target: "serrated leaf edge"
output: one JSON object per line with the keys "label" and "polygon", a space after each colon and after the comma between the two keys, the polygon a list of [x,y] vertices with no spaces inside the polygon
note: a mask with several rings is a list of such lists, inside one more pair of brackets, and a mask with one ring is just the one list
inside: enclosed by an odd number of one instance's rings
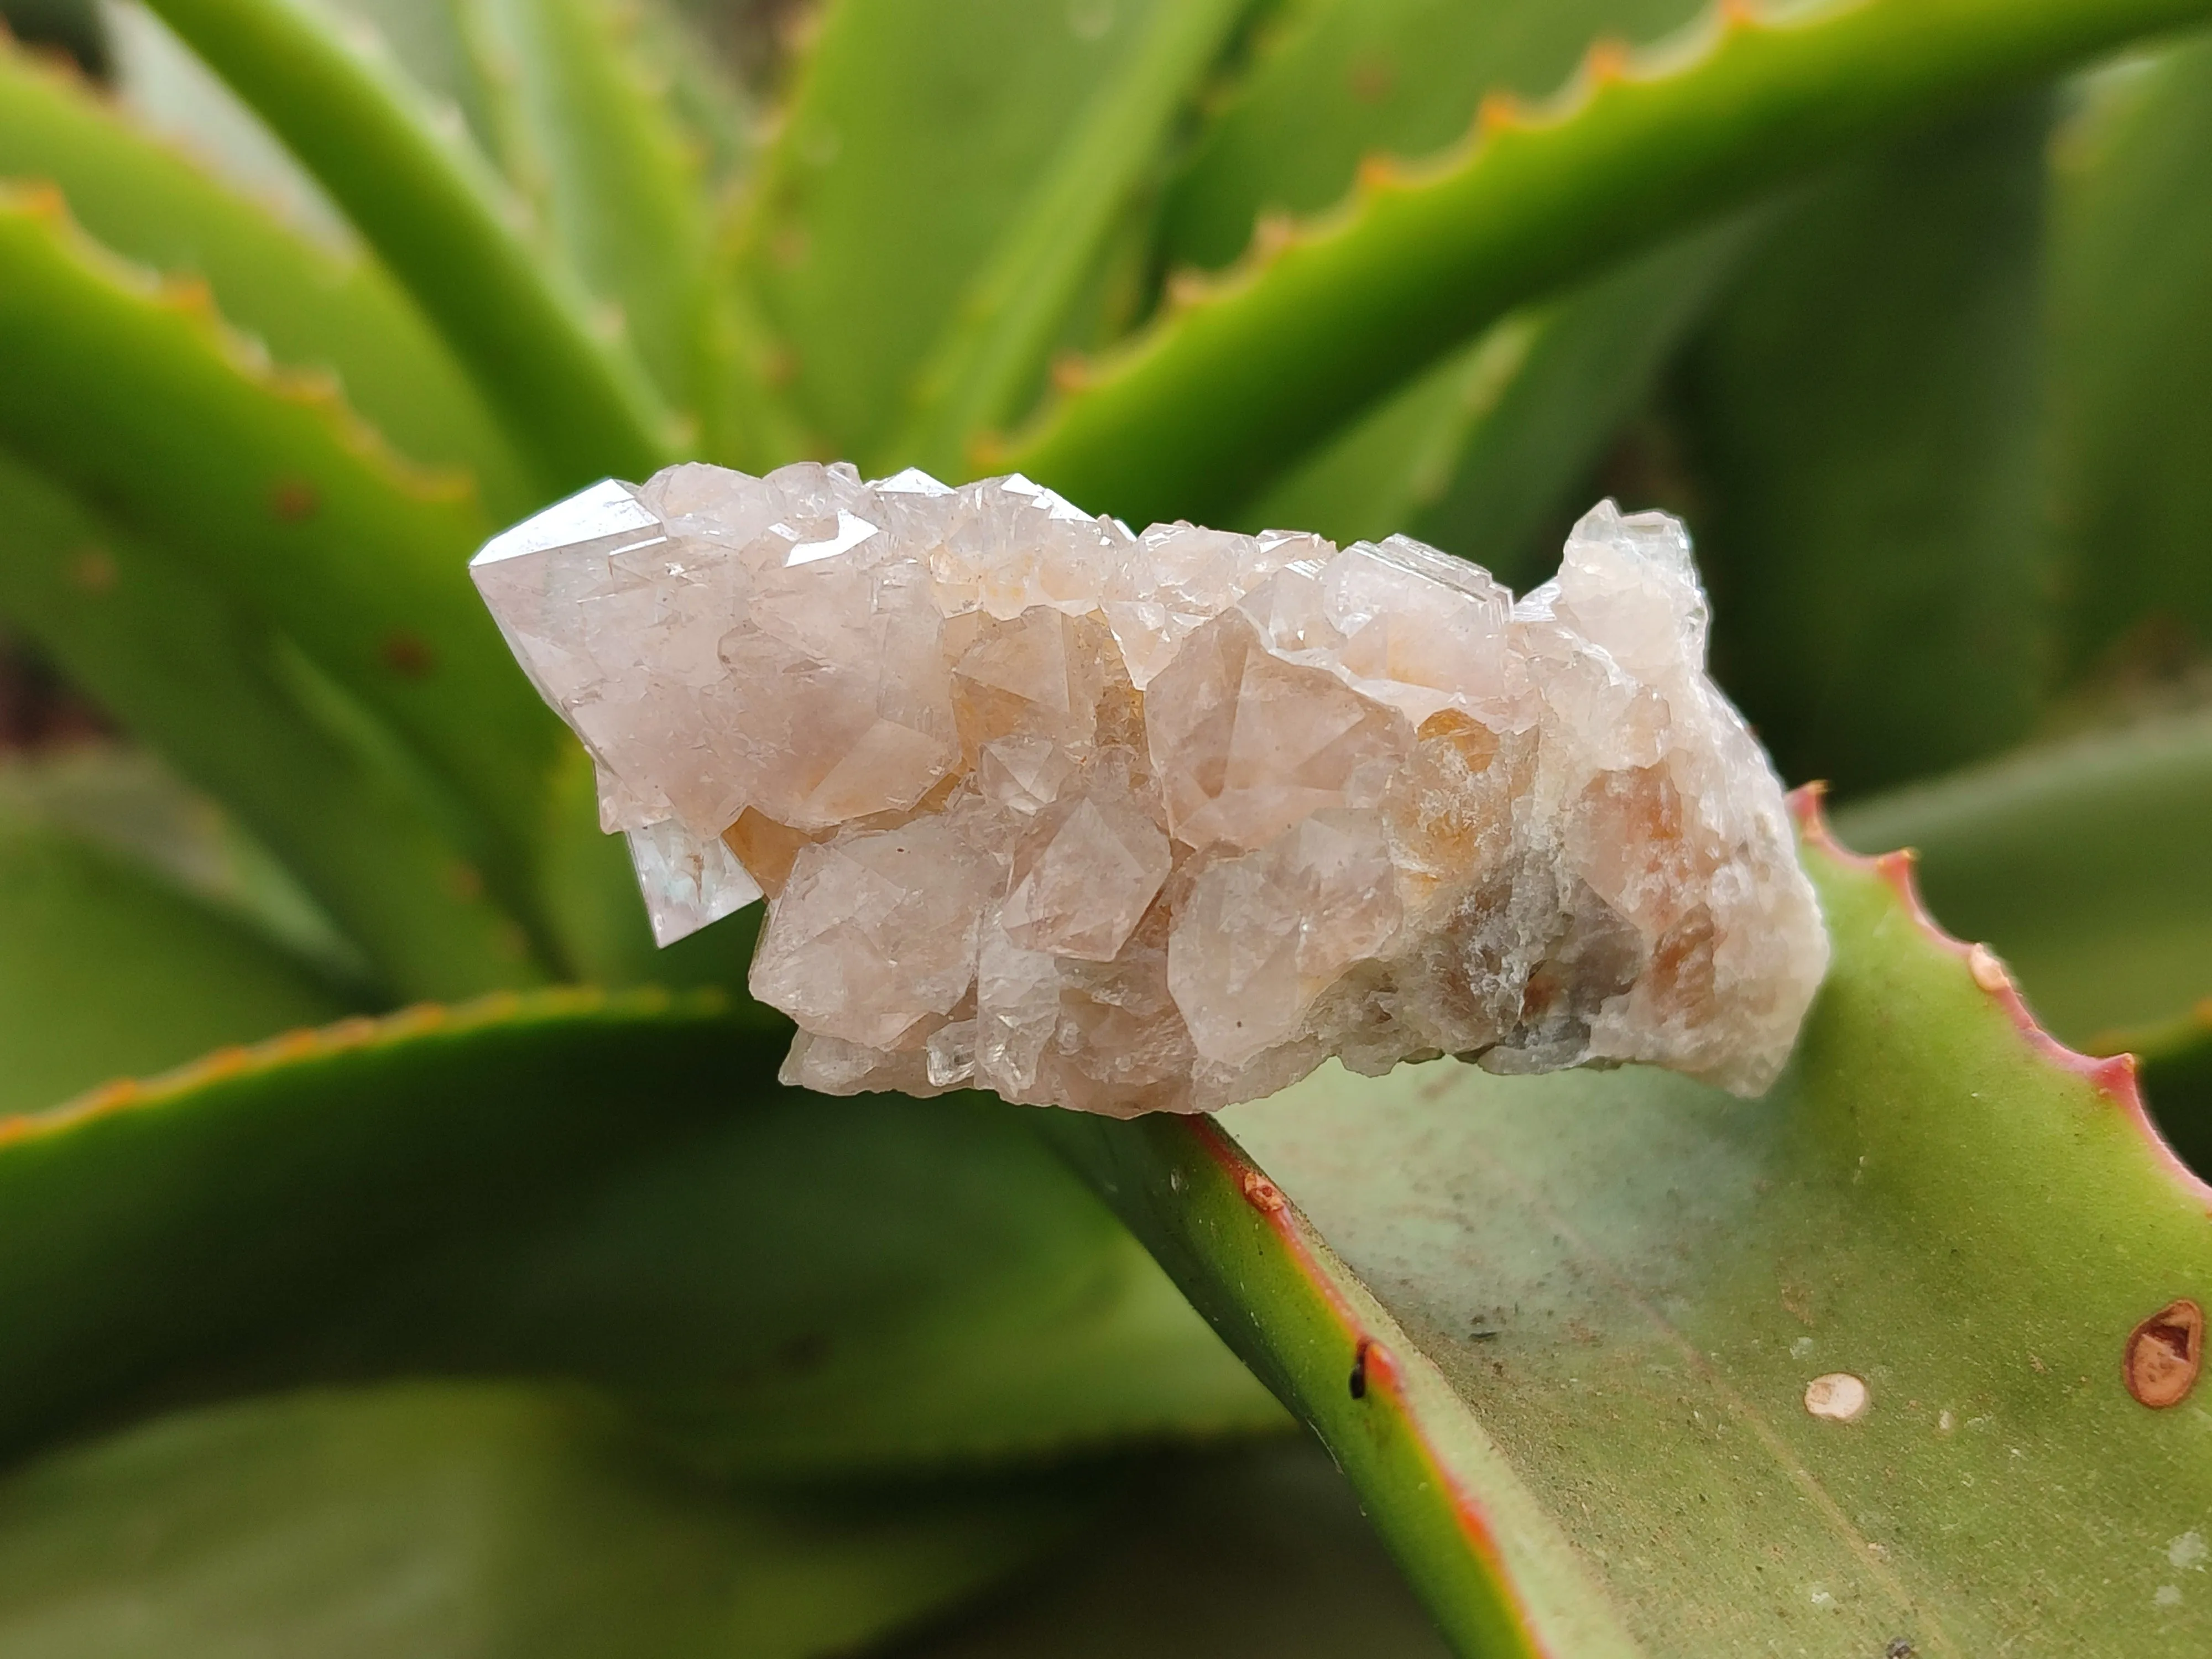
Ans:
{"label": "serrated leaf edge", "polygon": [[1844,867],[1878,878],[1889,887],[1901,908],[1926,940],[1961,963],[1976,988],[2003,1011],[2031,1049],[2043,1060],[2088,1083],[2128,1120],[2172,1180],[2212,1218],[2212,1187],[2180,1159],[2159,1133],[2140,1087],[2138,1057],[2127,1051],[2101,1055],[2082,1053],[2063,1042],[2039,1023],[2003,961],[1988,944],[1960,939],[1946,930],[1926,906],[1917,882],[1918,854],[1910,847],[1873,855],[1857,854],[1835,839],[1823,811],[1826,785],[1814,782],[1791,793],[1788,801],[1802,839]]}
{"label": "serrated leaf edge", "polygon": [[1258,215],[1243,252],[1216,271],[1182,266],[1165,276],[1158,318],[1133,337],[1099,352],[1069,354],[1053,368],[1054,398],[1016,434],[980,433],[970,442],[970,460],[980,471],[995,471],[1048,432],[1064,397],[1105,386],[1164,348],[1181,319],[1243,296],[1290,252],[1351,236],[1361,228],[1374,204],[1388,196],[1416,193],[1455,181],[1480,163],[1506,135],[1563,129],[1590,113],[1607,91],[1665,82],[1703,66],[1739,35],[1817,27],[1844,7],[1815,6],[1807,16],[1778,21],[1761,16],[1747,0],[1721,0],[1668,38],[1637,51],[1609,35],[1595,40],[1555,94],[1531,103],[1501,88],[1483,94],[1463,137],[1417,159],[1376,149],[1359,159],[1350,190],[1328,206],[1302,216],[1273,210]]}
{"label": "serrated leaf edge", "polygon": [[224,173],[184,135],[168,132],[154,126],[107,87],[94,81],[66,52],[15,39],[0,17],[0,50],[22,67],[79,100],[86,108],[135,141],[190,168],[213,190],[251,204],[293,236],[313,256],[337,269],[356,270],[366,263],[357,248],[341,251],[299,230],[266,190]]}
{"label": "serrated leaf edge", "polygon": [[0,212],[44,226],[58,250],[91,279],[137,303],[185,319],[222,365],[265,394],[315,415],[343,451],[368,469],[379,481],[412,500],[434,504],[482,506],[476,477],[465,469],[427,466],[402,454],[349,402],[335,374],[276,363],[257,337],[232,325],[222,315],[206,282],[164,273],[125,258],[87,231],[70,212],[64,190],[50,180],[0,180]]}

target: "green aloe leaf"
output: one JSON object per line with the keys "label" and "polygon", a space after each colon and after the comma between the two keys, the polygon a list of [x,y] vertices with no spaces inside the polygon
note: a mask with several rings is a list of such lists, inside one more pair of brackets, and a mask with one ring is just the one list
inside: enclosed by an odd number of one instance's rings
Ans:
{"label": "green aloe leaf", "polygon": [[216,802],[186,782],[151,750],[128,743],[96,741],[46,747],[13,757],[0,772],[0,808],[98,848],[158,880],[240,921],[337,986],[356,988],[367,985],[373,974],[361,953],[285,866]]}
{"label": "green aloe leaf", "polygon": [[701,402],[708,299],[710,228],[702,161],[637,55],[635,21],[603,0],[473,0],[467,15],[497,113],[500,159],[535,210],[542,236],[605,309],[671,408],[689,412]]}
{"label": "green aloe leaf", "polygon": [[119,1085],[9,1127],[0,1154],[0,1440],[15,1447],[183,1399],[263,1391],[303,1379],[349,1381],[422,1374],[583,1378],[622,1391],[695,1463],[791,1474],[1015,1456],[1138,1438],[1275,1429],[1281,1413],[1196,1318],[1139,1249],[1030,1133],[1027,1115],[989,1102],[821,1101],[764,1082],[782,1039],[726,1018],[719,999],[561,992],[360,1022],[217,1057],[170,1079]]}
{"label": "green aloe leaf", "polygon": [[1024,1583],[935,1634],[898,1650],[902,1659],[1443,1659],[1449,1652],[1389,1559],[1323,1449],[1308,1440],[1251,1447],[1179,1460],[1133,1485],[1079,1543],[1026,1576]]}
{"label": "green aloe leaf", "polygon": [[1338,422],[1511,307],[1869,141],[1943,116],[2139,33],[2202,16],[2201,0],[1850,0],[1768,19],[1732,8],[1683,44],[1643,64],[1601,49],[1557,108],[1524,115],[1497,105],[1462,149],[1419,169],[1369,173],[1352,200],[1324,222],[1263,241],[1253,263],[1184,301],[1102,364],[992,463],[1019,466],[1089,507],[1131,519],[1224,516]]}
{"label": "green aloe leaf", "polygon": [[[1049,210],[1055,229],[1085,238],[1138,157],[1090,157],[1086,148],[1145,119],[1173,89],[1145,78],[1183,76],[1198,39],[1182,31],[1226,12],[1218,0],[1183,6],[1172,0],[1075,0],[1067,4],[1011,0],[921,8],[899,0],[843,0],[826,9],[774,144],[763,156],[744,239],[746,269],[779,374],[821,447],[864,458],[884,453],[907,415],[908,393],[933,349],[963,327],[963,307],[1006,296],[988,285],[1018,277],[1027,260],[1053,261],[1055,248],[1029,246],[1033,216]],[[1007,319],[1014,344],[1035,341],[1037,325],[1025,315]]]}
{"label": "green aloe leaf", "polygon": [[[1372,409],[1239,510],[1245,526],[1300,525],[1342,541],[1405,532],[1477,561],[1514,583],[1540,579],[1536,542],[1594,466],[1613,431],[1645,399],[1659,368],[1739,252],[1747,226],[1698,232],[1569,293],[1518,308]],[[1480,96],[1545,92],[1557,86],[1592,40],[1610,34],[1645,42],[1687,21],[1695,6],[1680,0],[1455,6],[1429,0],[1333,1],[1281,25],[1214,120],[1170,191],[1162,215],[1161,258],[1170,264],[1218,268],[1240,252],[1261,222],[1326,209],[1350,189],[1364,159],[1430,155],[1464,134]]]}
{"label": "green aloe leaf", "polygon": [[276,132],[328,192],[446,337],[550,489],[616,474],[641,478],[670,456],[670,439],[643,374],[619,343],[594,331],[577,289],[517,231],[496,179],[462,133],[437,120],[425,96],[389,61],[357,44],[303,0],[162,0],[154,8]]}
{"label": "green aloe leaf", "polygon": [[1759,226],[1734,221],[1659,249],[1565,296],[1518,309],[1389,399],[1279,481],[1239,515],[1248,527],[1295,524],[1343,542],[1403,532],[1475,561],[1516,587],[1541,580],[1540,536],[1597,464],[1608,438],[1648,396],[1671,349],[1679,343]]}
{"label": "green aloe leaf", "polygon": [[1990,943],[2018,975],[2039,1014],[2063,1040],[2106,1052],[2129,1045],[2106,1035],[2176,1018],[2212,991],[2212,870],[2206,866],[2203,826],[2212,820],[2212,716],[2196,714],[2083,736],[1849,806],[1838,812],[1838,832],[1856,846],[1909,846],[1918,853],[1920,882],[1934,913],[1954,933]]}
{"label": "green aloe leaf", "polygon": [[222,1043],[263,1038],[288,1028],[324,1023],[347,1011],[347,999],[251,929],[115,855],[17,811],[9,799],[11,769],[0,768],[0,1112],[17,1112],[67,1097],[123,1072],[165,1069]]}
{"label": "green aloe leaf", "polygon": [[1179,0],[1148,9],[1115,77],[1102,85],[1048,170],[1031,185],[1030,200],[969,282],[966,294],[918,373],[912,415],[884,455],[928,470],[957,474],[968,465],[969,443],[979,434],[997,431],[1035,399],[1047,362],[1115,229],[1155,166],[1170,127],[1222,52],[1251,0]]}
{"label": "green aloe leaf", "polygon": [[1286,1426],[1279,1409],[1197,1321],[1142,1249],[1034,1139],[1019,1114],[990,1101],[826,1100],[760,1090],[741,1116],[682,1137],[497,1237],[469,1235],[356,1285],[341,1305],[243,1346],[211,1374],[227,1392],[323,1379],[426,1373],[578,1376],[617,1392],[691,1462],[715,1470],[777,1477],[1036,1459],[1137,1441],[1243,1437]]}
{"label": "green aloe leaf", "polygon": [[2202,464],[2212,429],[2203,388],[2212,371],[2212,203],[2203,189],[2203,158],[2212,140],[2212,41],[2202,40],[2110,77],[2056,147],[2051,265],[2054,512],[2065,551],[2070,657],[2076,667],[2098,661],[2124,671],[2132,659],[2155,671],[2175,656],[2212,650],[2212,563],[2204,559],[2203,526],[2212,510],[2212,485]]}
{"label": "green aloe leaf", "polygon": [[2041,280],[2048,98],[2017,98],[1853,167],[1784,215],[1715,313],[1685,368],[1702,565],[1716,593],[1715,669],[1790,777],[1822,777],[1851,793],[1929,773],[1999,750],[2024,736],[2041,700],[2052,617],[2039,483]]}
{"label": "green aloe leaf", "polygon": [[442,114],[447,107],[459,116],[479,148],[489,155],[496,147],[496,122],[484,67],[469,36],[465,9],[450,0],[332,0],[334,9],[343,15],[349,29],[373,32],[379,46]]}
{"label": "green aloe leaf", "polygon": [[1364,158],[1382,155],[1407,159],[1435,155],[1463,137],[1485,94],[1541,97],[1565,81],[1592,41],[1605,36],[1647,46],[1692,19],[1704,0],[1511,0],[1473,7],[1440,0],[1310,0],[1268,21],[1251,65],[1224,99],[1168,189],[1159,215],[1163,264],[1217,270],[1245,252],[1256,226],[1271,215],[1321,213],[1344,198]]}
{"label": "green aloe leaf", "polygon": [[411,743],[456,799],[472,805],[483,848],[504,846],[499,876],[534,836],[558,728],[521,678],[465,576],[465,560],[491,527],[471,493],[454,481],[416,474],[392,458],[328,387],[270,372],[211,314],[200,289],[153,286],[81,236],[51,195],[0,192],[0,348],[9,370],[0,380],[0,441],[127,531],[193,561],[213,581],[295,641],[316,665]]}
{"label": "green aloe leaf", "polygon": [[281,363],[335,374],[351,405],[401,452],[417,462],[463,467],[474,477],[494,518],[517,517],[534,504],[516,454],[451,355],[377,264],[324,250],[209,176],[190,160],[132,127],[122,113],[58,66],[0,50],[0,177],[55,185],[88,233],[125,258],[173,277],[204,280],[225,319],[261,341]]}
{"label": "green aloe leaf", "polygon": [[942,1611],[1067,1535],[1091,1504],[1083,1480],[889,1493],[750,1493],[716,1488],[669,1466],[619,1413],[576,1391],[416,1384],[282,1397],[183,1413],[63,1452],[0,1481],[0,1645],[26,1659],[311,1654],[333,1659],[448,1652],[544,1659],[708,1653],[752,1659],[843,1653]]}
{"label": "green aloe leaf", "polygon": [[102,15],[114,46],[109,92],[133,126],[152,133],[196,161],[230,189],[253,200],[288,226],[336,254],[357,255],[362,244],[328,197],[264,125],[167,25],[137,0],[103,7]]}
{"label": "green aloe leaf", "polygon": [[[263,623],[219,597],[191,571],[89,513],[20,464],[0,454],[0,617],[33,640],[140,739],[160,750],[179,771],[227,805],[312,894],[371,965],[381,986],[403,996],[461,995],[542,979],[521,927],[488,896],[479,854],[464,849],[404,773],[315,718],[301,701],[300,657]],[[112,1071],[135,1068],[119,1055]]]}
{"label": "green aloe leaf", "polygon": [[[2212,1602],[2187,1567],[2201,1549],[2212,1455],[2195,1409],[2148,1409],[2122,1380],[2142,1323],[2212,1289],[2209,1194],[2151,1135],[2127,1065],[2071,1056],[2033,1028],[1995,960],[1936,934],[1910,890],[1906,860],[1856,860],[1811,824],[1804,845],[1836,953],[1790,1070],[1765,1099],[1740,1102],[1666,1073],[1637,1068],[1510,1080],[1444,1063],[1364,1083],[1334,1071],[1210,1124],[1051,1121],[1054,1131],[1233,1343],[1322,1434],[1454,1643],[1465,1653],[1994,1652],[2028,1637],[2057,1650],[2146,1652],[2202,1645]],[[1856,1376],[1869,1396],[1856,1421],[1815,1416],[1818,1378]]]}

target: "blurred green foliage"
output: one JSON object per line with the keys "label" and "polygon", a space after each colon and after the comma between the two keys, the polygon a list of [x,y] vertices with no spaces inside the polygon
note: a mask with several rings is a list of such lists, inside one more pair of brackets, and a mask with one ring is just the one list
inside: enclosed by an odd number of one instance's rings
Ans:
{"label": "blurred green foliage", "polygon": [[[0,1644],[8,1653],[914,1654],[1672,1652],[1670,1629],[1773,1637],[1750,1551],[1717,1550],[1642,1612],[1592,1504],[1658,1531],[1711,1448],[1686,1396],[1638,1395],[1623,1440],[1559,1407],[1600,1338],[1504,1354],[1488,1328],[1396,1337],[1421,1379],[1398,1419],[1348,1409],[1346,1310],[1492,1309],[1498,1261],[1553,1249],[1559,1218],[1650,1263],[1689,1261],[1752,1151],[1806,1194],[1844,1169],[1839,1101],[1880,1099],[1852,1155],[1985,1174],[2000,1108],[1956,1109],[1970,1076],[2022,1125],[2080,1103],[1939,977],[1957,965],[1826,865],[1842,966],[1805,1061],[1754,1122],[1637,1072],[1468,1097],[1547,1203],[1496,1206],[1488,1256],[1364,1276],[1356,1248],[1478,1181],[1480,1149],[1372,1186],[1359,1114],[1420,1113],[1413,1085],[1316,1084],[1307,1140],[1249,1133],[1346,1258],[1291,1250],[1219,1176],[1248,1154],[1188,1125],[1049,1127],[994,1101],[812,1100],[774,1082],[785,1027],[744,992],[749,919],[655,952],[582,761],[517,673],[463,574],[482,538],[576,483],[695,455],[756,471],[808,456],[970,476],[1017,464],[1097,510],[1425,538],[1528,586],[1597,495],[1687,517],[1715,599],[1714,666],[1792,781],[1832,779],[1854,846],[1919,843],[1937,918],[1996,947],[2060,1037],[2145,1051],[2151,1108],[2191,1160],[2212,1149],[2212,890],[2205,874],[2212,682],[2212,62],[2206,0],[1841,0],[1769,14],[1676,0],[4,0],[0,69],[0,626],[26,696],[68,697],[83,746],[0,757]],[[2067,1201],[2085,1238],[2169,1224],[2142,1142],[2023,1153],[2006,1205]],[[1823,1273],[1905,1284],[1926,1239],[1984,1236],[1887,1188],[1879,1229],[1844,1206]],[[2021,1249],[1978,1267],[1989,1304],[2088,1323],[2127,1280]],[[2128,1577],[2106,1652],[2204,1647],[2206,1612]],[[1868,1305],[1964,1376],[1966,1317],[1924,1285]],[[1446,1633],[1424,1613],[1277,1398],[1317,1426]],[[1498,1548],[1437,1519],[1437,1458],[1498,1505]],[[2092,1415],[2075,1432],[2198,1471],[2158,1419]],[[1673,1305],[1749,1327],[1800,1294],[1788,1279]],[[1820,1445],[1787,1478],[1838,1515],[1861,1472]],[[1781,1263],[1806,1229],[1766,1209],[1741,1256]],[[1590,1457],[1636,1464],[1610,1498],[1576,1485]],[[2041,1383],[1990,1372],[1978,1387],[2032,1415]],[[1959,1527],[1995,1526],[2008,1500],[1993,1477]]]}

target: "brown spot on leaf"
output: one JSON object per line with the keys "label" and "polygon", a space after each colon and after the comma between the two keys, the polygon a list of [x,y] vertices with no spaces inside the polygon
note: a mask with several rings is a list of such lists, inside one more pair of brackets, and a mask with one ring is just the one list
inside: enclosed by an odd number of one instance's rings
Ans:
{"label": "brown spot on leaf", "polygon": [[280,522],[298,523],[312,518],[320,507],[319,494],[313,484],[304,480],[293,479],[280,482],[271,489],[270,498],[270,511]]}
{"label": "brown spot on leaf", "polygon": [[1283,1209],[1287,1202],[1286,1197],[1275,1183],[1256,1170],[1246,1170],[1242,1176],[1242,1188],[1245,1199],[1260,1211],[1272,1214]]}
{"label": "brown spot on leaf", "polygon": [[775,231],[769,240],[771,256],[778,264],[787,269],[795,269],[804,264],[810,251],[810,241],[805,228],[795,224],[785,224]]}
{"label": "brown spot on leaf", "polygon": [[71,583],[82,592],[95,594],[103,594],[113,590],[117,579],[117,568],[112,556],[104,548],[88,546],[78,552],[70,562],[69,576]]}
{"label": "brown spot on leaf", "polygon": [[1815,1323],[1810,1307],[1811,1293],[1808,1288],[1800,1285],[1786,1284],[1781,1289],[1779,1299],[1783,1308],[1808,1328]]}
{"label": "brown spot on leaf", "polygon": [[1369,58],[1356,61],[1349,72],[1349,87],[1353,97],[1362,103],[1375,104],[1385,100],[1395,88],[1396,79],[1395,67],[1386,58]]}
{"label": "brown spot on leaf", "polygon": [[386,666],[404,678],[419,678],[428,674],[434,665],[433,654],[428,645],[417,635],[405,631],[398,631],[387,635],[381,644],[380,653]]}
{"label": "brown spot on leaf", "polygon": [[1364,1399],[1367,1390],[1367,1363],[1370,1344],[1368,1339],[1362,1338],[1357,1342],[1349,1382],[1349,1395],[1355,1401]]}
{"label": "brown spot on leaf", "polygon": [[2124,1356],[2124,1377],[2130,1394],[2141,1404],[2156,1410],[2177,1405],[2190,1394],[2202,1367],[2205,1320],[2203,1308],[2194,1300],[2182,1297],[2138,1324],[2129,1335]]}

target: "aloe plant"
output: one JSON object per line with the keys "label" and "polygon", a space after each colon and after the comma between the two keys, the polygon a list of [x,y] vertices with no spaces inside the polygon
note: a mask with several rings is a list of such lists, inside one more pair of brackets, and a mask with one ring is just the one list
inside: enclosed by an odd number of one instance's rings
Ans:
{"label": "aloe plant", "polygon": [[[1547,1653],[2197,1651],[2212,1637],[2212,1452],[2188,1396],[2211,1277],[2212,883],[2201,368],[2212,341],[2212,180],[2203,164],[2212,0],[1819,0],[1784,8],[1672,0],[824,0],[802,29],[629,0],[151,0],[150,9],[9,0],[21,44],[0,51],[0,624],[116,735],[0,763],[0,1637],[9,1653]],[[756,471],[808,456],[967,476],[1018,467],[1097,511],[1422,538],[1531,582],[1571,515],[1604,490],[1686,514],[1716,596],[1716,666],[1795,781],[1834,780],[1795,798],[1836,962],[1783,1081],[1752,1103],[1648,1070],[1502,1079],[1443,1061],[1365,1081],[1334,1070],[1212,1121],[1104,1121],[973,1097],[812,1099],[773,1081],[787,1029],[745,994],[746,917],[658,953],[578,754],[515,671],[463,571],[487,536],[574,486],[690,455]]]}

